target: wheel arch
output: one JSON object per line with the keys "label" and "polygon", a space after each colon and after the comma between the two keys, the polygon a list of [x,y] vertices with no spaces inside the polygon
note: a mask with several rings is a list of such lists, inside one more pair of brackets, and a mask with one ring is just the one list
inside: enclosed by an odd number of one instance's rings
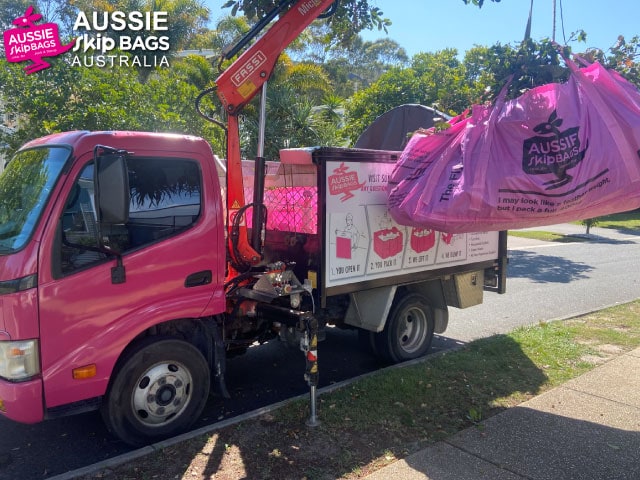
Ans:
{"label": "wheel arch", "polygon": [[111,385],[114,375],[129,356],[131,351],[136,350],[140,343],[149,343],[163,339],[169,339],[182,340],[195,346],[204,357],[211,368],[213,364],[215,354],[213,344],[211,329],[217,328],[213,320],[209,318],[196,319],[194,318],[181,318],[163,322],[149,327],[141,332],[130,340],[128,344],[123,348],[113,366],[107,388]]}
{"label": "wheel arch", "polygon": [[391,307],[397,299],[409,292],[419,293],[428,299],[434,318],[434,333],[443,333],[448,325],[448,309],[443,286],[440,279],[436,279],[399,286],[393,285],[350,293],[350,302],[345,317],[345,323],[362,329],[377,333],[381,332],[385,327]]}
{"label": "wheel arch", "polygon": [[401,287],[407,291],[423,294],[427,298],[432,309],[434,320],[434,333],[444,333],[448,325],[448,309],[445,297],[444,289],[440,279],[415,283]]}

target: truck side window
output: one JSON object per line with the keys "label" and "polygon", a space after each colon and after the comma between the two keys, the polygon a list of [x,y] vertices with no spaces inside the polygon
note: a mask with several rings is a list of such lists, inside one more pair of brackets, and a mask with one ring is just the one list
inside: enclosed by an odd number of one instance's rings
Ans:
{"label": "truck side window", "polygon": [[[198,165],[195,161],[171,158],[132,157],[127,159],[130,191],[130,210],[129,221],[122,225],[103,226],[101,232],[104,245],[123,254],[162,240],[185,230],[197,222],[201,212],[201,173]],[[89,164],[82,171],[69,193],[61,220],[62,239],[60,257],[60,271],[63,276],[107,260],[107,255],[84,247],[94,247],[98,246],[93,177],[93,164]]]}
{"label": "truck side window", "polygon": [[201,175],[197,162],[172,158],[129,158],[128,162],[131,199],[128,229],[132,248],[160,240],[183,231],[195,223],[200,216],[201,208]]}

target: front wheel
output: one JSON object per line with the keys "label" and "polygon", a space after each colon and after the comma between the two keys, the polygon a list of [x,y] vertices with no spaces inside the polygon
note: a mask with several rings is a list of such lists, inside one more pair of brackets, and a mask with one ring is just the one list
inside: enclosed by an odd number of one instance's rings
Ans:
{"label": "front wheel", "polygon": [[434,332],[434,320],[432,310],[426,297],[418,293],[410,292],[408,293],[401,293],[396,298],[389,314],[384,330],[379,333],[375,334],[375,346],[377,353],[389,362],[397,363],[421,357],[427,353],[431,345]]}
{"label": "front wheel", "polygon": [[182,432],[192,425],[202,413],[208,397],[210,385],[210,374],[208,364],[199,350],[189,343],[175,339],[149,339],[139,344],[124,357],[116,371],[103,402],[101,413],[109,431],[129,445],[139,446],[175,435]]}

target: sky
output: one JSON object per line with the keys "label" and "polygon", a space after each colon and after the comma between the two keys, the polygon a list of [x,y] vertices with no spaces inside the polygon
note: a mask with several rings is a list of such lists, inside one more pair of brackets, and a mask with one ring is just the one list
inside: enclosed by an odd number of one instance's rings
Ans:
{"label": "sky", "polygon": [[[530,0],[503,0],[498,3],[486,0],[482,8],[464,4],[462,0],[370,0],[372,4],[380,8],[393,24],[388,30],[388,37],[398,42],[410,56],[421,51],[434,51],[455,47],[462,54],[475,45],[490,46],[497,42],[514,44],[523,40],[531,4]],[[584,50],[588,47],[607,49],[615,44],[619,35],[624,35],[627,39],[640,34],[640,0],[556,0],[556,33],[555,38],[558,43],[565,43],[563,37],[563,23],[565,36],[568,41],[571,33],[581,29],[587,33],[587,43],[573,43],[574,50]],[[553,0],[534,0],[532,20],[532,39],[553,38]],[[368,40],[384,37],[378,30],[362,33],[363,37]]]}
{"label": "sky", "polygon": [[[514,44],[523,40],[531,0],[503,0],[499,3],[486,0],[482,9],[472,5],[465,5],[462,0],[370,0],[371,4],[380,8],[392,22],[387,34],[377,31],[365,31],[361,33],[365,40],[373,40],[387,36],[401,45],[410,57],[422,51],[433,52],[447,48],[456,48],[461,55],[475,45],[490,46],[498,42]],[[563,27],[567,41],[572,33],[582,28],[587,34],[587,43],[572,44],[574,51],[583,51],[588,47],[597,47],[605,50],[614,45],[619,34],[628,39],[640,33],[640,0],[556,0],[556,41],[563,43]],[[532,39],[553,38],[553,0],[534,0],[532,23]],[[205,4],[211,9],[211,17],[214,21],[231,10],[220,10],[224,0],[205,0]],[[564,22],[561,21],[561,4]]]}

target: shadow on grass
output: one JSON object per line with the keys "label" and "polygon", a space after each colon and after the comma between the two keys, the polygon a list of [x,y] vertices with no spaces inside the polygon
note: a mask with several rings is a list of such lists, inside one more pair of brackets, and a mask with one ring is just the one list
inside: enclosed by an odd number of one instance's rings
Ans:
{"label": "shadow on grass", "polygon": [[[190,475],[208,478],[241,479],[333,479],[360,475],[361,469],[385,462],[385,458],[403,458],[434,442],[450,436],[539,392],[548,379],[510,336],[499,335],[475,341],[456,351],[427,357],[421,361],[384,370],[319,397],[319,427],[307,427],[308,406],[306,401],[297,401],[274,412],[165,449],[146,460],[135,473],[151,479],[161,471],[165,478],[186,478]],[[127,478],[122,471],[117,478]],[[163,468],[158,470],[161,461]]]}
{"label": "shadow on grass", "polygon": [[527,278],[539,283],[568,283],[575,280],[588,278],[590,272],[594,269],[590,265],[579,262],[575,262],[559,256],[541,254],[540,251],[514,250],[509,253],[508,278]]}

